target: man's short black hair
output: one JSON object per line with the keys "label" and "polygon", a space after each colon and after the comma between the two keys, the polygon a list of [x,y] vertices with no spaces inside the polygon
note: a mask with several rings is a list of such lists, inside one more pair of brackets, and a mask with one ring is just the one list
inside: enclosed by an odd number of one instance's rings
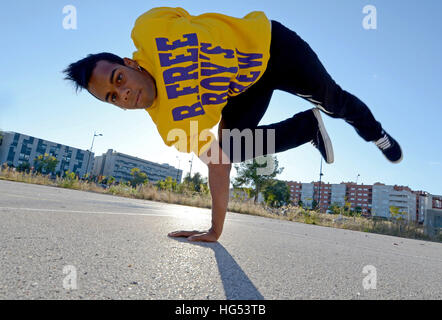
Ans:
{"label": "man's short black hair", "polygon": [[69,65],[63,72],[67,76],[63,79],[73,81],[75,84],[76,93],[77,92],[82,89],[88,89],[88,84],[91,77],[93,71],[98,61],[104,60],[113,63],[124,65],[124,60],[120,57],[116,55],[111,53],[103,52],[104,53],[93,54],[89,54],[87,57]]}

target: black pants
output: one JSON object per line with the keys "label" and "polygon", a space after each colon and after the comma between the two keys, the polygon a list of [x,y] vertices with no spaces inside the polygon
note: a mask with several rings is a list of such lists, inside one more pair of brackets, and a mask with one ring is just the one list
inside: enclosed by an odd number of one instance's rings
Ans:
{"label": "black pants", "polygon": [[[266,150],[266,134],[264,134],[264,148],[261,153],[255,149],[253,144],[253,157],[265,154],[281,152],[301,145],[312,140],[316,133],[314,116],[310,110],[296,114],[292,117],[281,122],[263,126],[258,125],[268,107],[274,90],[282,90],[304,98],[332,117],[344,119],[348,123],[352,125],[360,136],[367,141],[373,141],[381,138],[382,127],[380,123],[376,121],[368,107],[355,96],[341,89],[328,73],[310,46],[295,33],[278,22],[272,20],[272,31],[270,55],[267,69],[259,81],[242,94],[229,98],[228,102],[222,112],[222,122],[225,129],[240,129],[238,130],[251,129],[253,133],[258,129],[275,129],[275,150]],[[232,162],[240,162],[251,158],[245,151],[248,146],[244,138],[241,144],[241,156],[233,151],[233,141],[230,142],[230,150],[223,149],[229,155]]]}

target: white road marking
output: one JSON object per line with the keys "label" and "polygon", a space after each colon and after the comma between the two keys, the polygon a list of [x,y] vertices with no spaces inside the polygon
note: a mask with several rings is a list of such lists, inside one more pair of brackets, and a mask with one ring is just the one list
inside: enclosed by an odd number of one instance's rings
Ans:
{"label": "white road marking", "polygon": [[[47,209],[27,208],[5,207],[0,207],[0,210],[8,210],[27,211],[50,212],[74,213],[76,213],[97,214],[120,215],[143,216],[155,216],[172,217],[183,218],[183,216],[174,215],[170,214],[152,214],[142,213],[120,212],[113,212],[105,211],[107,212],[95,211],[85,211],[73,210],[51,209]],[[149,208],[149,210],[165,211],[163,210],[165,209],[155,209]]]}

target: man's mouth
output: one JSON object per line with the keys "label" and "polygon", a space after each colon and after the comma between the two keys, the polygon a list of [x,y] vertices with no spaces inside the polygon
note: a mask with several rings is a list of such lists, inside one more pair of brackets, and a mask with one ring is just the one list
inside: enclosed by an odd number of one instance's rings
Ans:
{"label": "man's mouth", "polygon": [[135,108],[137,106],[141,93],[141,89],[140,89],[137,95],[136,100],[134,106]]}

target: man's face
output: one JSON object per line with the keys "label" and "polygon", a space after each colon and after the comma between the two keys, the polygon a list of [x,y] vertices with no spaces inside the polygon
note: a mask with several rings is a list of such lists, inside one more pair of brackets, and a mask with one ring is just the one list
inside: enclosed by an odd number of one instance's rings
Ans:
{"label": "man's face", "polygon": [[113,63],[103,60],[98,62],[92,73],[88,86],[89,92],[99,99],[125,109],[143,109],[151,106],[156,96],[156,90],[155,81],[147,71],[139,69],[137,62],[130,59],[124,58],[125,66],[119,64]]}

